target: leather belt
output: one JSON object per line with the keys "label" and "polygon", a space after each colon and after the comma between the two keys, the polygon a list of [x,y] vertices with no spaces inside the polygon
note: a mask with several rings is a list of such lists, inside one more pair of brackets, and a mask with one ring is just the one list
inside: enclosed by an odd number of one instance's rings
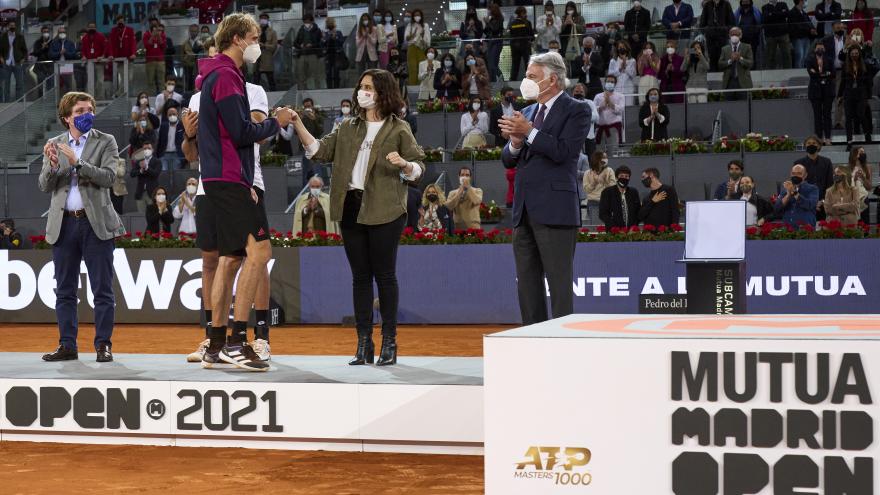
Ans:
{"label": "leather belt", "polygon": [[86,217],[86,211],[83,209],[82,209],[74,211],[64,210],[63,216],[65,217],[84,218]]}

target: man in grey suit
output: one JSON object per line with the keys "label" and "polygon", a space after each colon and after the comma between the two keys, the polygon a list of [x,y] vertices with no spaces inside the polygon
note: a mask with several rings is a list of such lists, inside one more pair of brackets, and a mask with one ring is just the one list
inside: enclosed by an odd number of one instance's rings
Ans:
{"label": "man in grey suit", "polygon": [[[733,27],[729,30],[730,44],[723,46],[718,63],[719,69],[723,71],[722,84],[723,89],[751,89],[753,85],[750,70],[754,64],[752,47],[747,43],[741,42],[742,30],[738,27]],[[741,100],[746,98],[746,92],[734,91],[726,94],[726,100]]]}
{"label": "man in grey suit", "polygon": [[566,86],[566,66],[559,53],[549,52],[532,57],[521,86],[523,97],[538,102],[510,116],[502,117],[498,127],[510,140],[502,152],[502,162],[506,168],[516,168],[513,215],[514,234],[513,241],[521,315],[524,325],[548,320],[544,281],[546,275],[550,291],[552,316],[556,318],[573,313],[573,262],[578,232],[581,223],[577,174],[579,156],[591,126],[591,109],[585,102],[574,99],[563,91]]}
{"label": "man in grey suit", "polygon": [[68,131],[49,140],[44,147],[44,158],[39,180],[40,191],[52,193],[46,232],[46,241],[53,245],[56,286],[56,311],[60,334],[59,347],[53,352],[42,356],[45,361],[78,360],[77,343],[78,320],[77,315],[78,298],[77,293],[81,262],[85,261],[94,298],[96,335],[94,341],[98,362],[112,362],[111,337],[114,321],[113,268],[114,238],[124,234],[125,230],[111,202],[110,191],[115,181],[118,150],[114,136],[92,129],[95,101],[91,94],[70,92],[62,97],[58,109],[59,119]]}

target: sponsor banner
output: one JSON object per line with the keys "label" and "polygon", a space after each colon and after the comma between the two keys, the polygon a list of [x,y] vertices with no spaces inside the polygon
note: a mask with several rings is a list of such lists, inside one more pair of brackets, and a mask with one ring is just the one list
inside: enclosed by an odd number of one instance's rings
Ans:
{"label": "sponsor banner", "polygon": [[[610,334],[596,338],[485,337],[485,444],[486,494],[654,494],[699,495],[703,494],[878,493],[877,462],[880,451],[876,437],[876,378],[880,372],[880,341],[774,339],[774,327],[759,329],[763,337],[750,339],[640,338]],[[779,331],[792,336],[808,331],[809,322],[798,322],[798,328]],[[628,324],[632,328],[650,328],[664,324],[638,320]],[[737,321],[726,331],[742,328],[755,322]],[[827,322],[817,322],[815,331],[833,329]],[[698,328],[683,320],[680,327]],[[855,325],[864,332],[864,321]]]}

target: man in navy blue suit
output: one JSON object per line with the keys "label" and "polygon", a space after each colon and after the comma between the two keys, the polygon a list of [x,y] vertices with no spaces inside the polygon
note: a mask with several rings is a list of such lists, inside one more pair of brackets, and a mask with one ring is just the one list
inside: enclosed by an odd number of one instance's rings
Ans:
{"label": "man in navy blue suit", "polygon": [[556,318],[573,313],[573,261],[578,230],[581,224],[577,183],[577,166],[579,155],[590,128],[592,109],[584,102],[573,99],[563,91],[567,84],[565,62],[558,53],[550,52],[532,56],[520,90],[526,99],[538,101],[523,110],[501,119],[499,126],[509,141],[502,152],[502,160],[506,168],[517,168],[514,189],[513,223],[515,228],[513,242],[518,282],[518,295],[523,324],[530,324],[546,321],[548,316],[544,284],[545,275],[550,289],[552,317]]}

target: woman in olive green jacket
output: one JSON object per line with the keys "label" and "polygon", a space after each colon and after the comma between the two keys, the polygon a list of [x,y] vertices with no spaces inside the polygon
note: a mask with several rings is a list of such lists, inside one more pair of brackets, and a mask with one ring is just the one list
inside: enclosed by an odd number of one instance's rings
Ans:
{"label": "woman in olive green jacket", "polygon": [[328,135],[318,141],[310,134],[298,117],[294,118],[296,131],[305,148],[307,157],[318,162],[334,162],[330,195],[330,216],[332,221],[339,222],[345,250],[353,275],[353,298],[358,341],[356,354],[349,364],[360,365],[374,362],[374,347],[372,339],[373,279],[378,288],[383,341],[377,366],[395,364],[397,357],[396,330],[399,293],[396,275],[396,257],[398,244],[406,221],[407,181],[417,181],[424,171],[422,161],[425,156],[406,122],[396,115],[404,105],[394,76],[385,70],[371,69],[363,73],[356,89],[351,118],[344,121]]}

